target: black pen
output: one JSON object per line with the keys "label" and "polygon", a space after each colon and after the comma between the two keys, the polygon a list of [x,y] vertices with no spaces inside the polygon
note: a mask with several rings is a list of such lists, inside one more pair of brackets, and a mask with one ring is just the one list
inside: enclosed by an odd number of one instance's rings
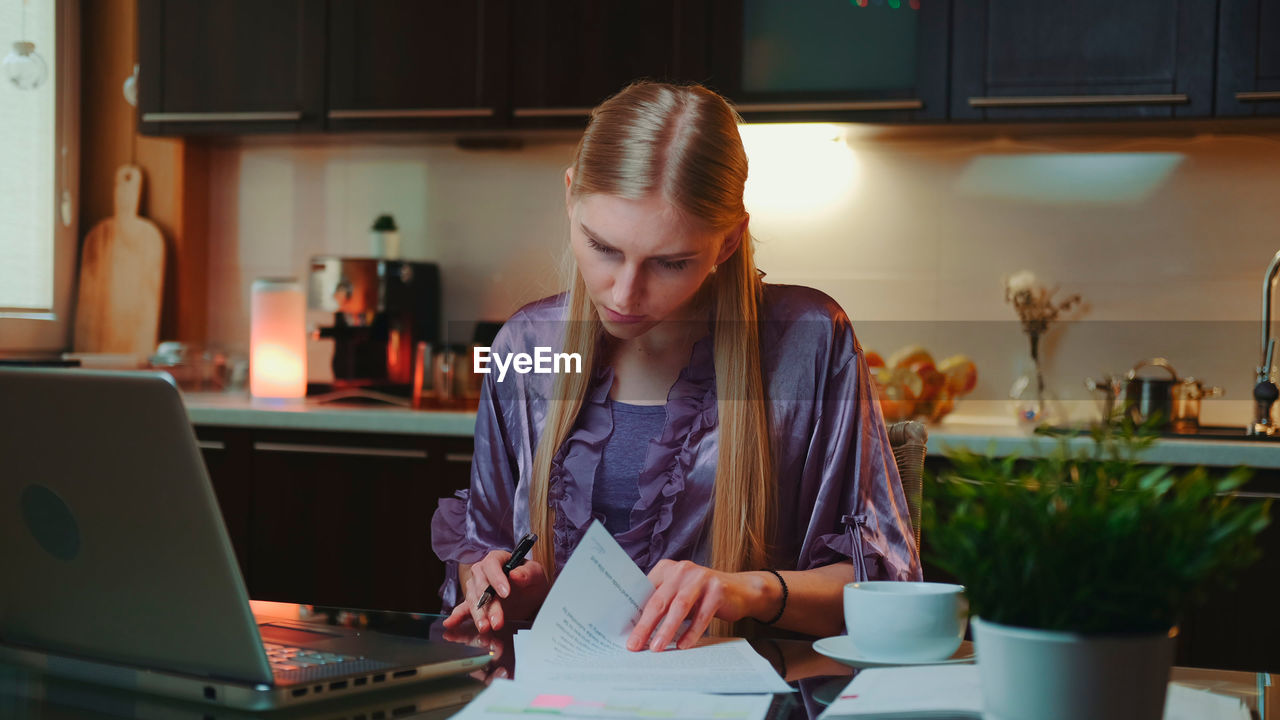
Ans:
{"label": "black pen", "polygon": [[[522,564],[527,554],[537,539],[537,534],[527,533],[521,539],[508,560],[502,567],[504,574],[508,576],[511,572]],[[497,594],[491,583],[482,594],[475,605],[476,610],[483,607]]]}

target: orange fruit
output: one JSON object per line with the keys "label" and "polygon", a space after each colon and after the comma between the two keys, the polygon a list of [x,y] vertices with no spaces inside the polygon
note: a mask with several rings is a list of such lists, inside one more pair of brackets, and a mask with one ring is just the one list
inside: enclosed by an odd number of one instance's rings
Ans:
{"label": "orange fruit", "polygon": [[911,364],[908,369],[920,378],[922,388],[917,399],[924,401],[931,400],[946,386],[947,378],[935,368],[932,362],[923,361]]}
{"label": "orange fruit", "polygon": [[895,369],[879,368],[873,372],[873,376],[879,386],[894,399],[906,399],[913,402],[918,399],[924,389],[922,380],[919,375],[906,368]]}
{"label": "orange fruit", "polygon": [[882,366],[872,371],[873,381],[879,403],[885,420],[889,422],[893,422],[911,417],[915,411],[916,399],[922,389],[922,384],[918,376],[906,369],[891,370]]}
{"label": "orange fruit", "polygon": [[918,414],[924,415],[929,422],[937,422],[954,409],[954,398],[945,388],[928,402],[922,403],[917,405],[916,410]]}
{"label": "orange fruit", "polygon": [[960,396],[970,393],[977,384],[977,372],[975,363],[965,355],[955,355],[944,360],[939,364],[937,369],[946,377],[946,386],[953,395]]}
{"label": "orange fruit", "polygon": [[917,362],[926,361],[932,364],[933,359],[930,353],[924,348],[918,345],[909,345],[901,348],[895,352],[887,359],[886,364],[889,368],[904,368]]}
{"label": "orange fruit", "polygon": [[896,422],[910,418],[914,410],[914,403],[902,400],[890,400],[882,398],[879,400],[883,418],[887,422]]}
{"label": "orange fruit", "polygon": [[868,367],[872,369],[880,367],[885,367],[885,361],[876,351],[866,351],[864,354]]}

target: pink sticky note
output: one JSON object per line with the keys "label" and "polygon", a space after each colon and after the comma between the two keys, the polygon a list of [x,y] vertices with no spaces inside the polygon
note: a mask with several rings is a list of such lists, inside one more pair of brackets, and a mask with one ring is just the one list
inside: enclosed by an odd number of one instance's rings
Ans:
{"label": "pink sticky note", "polygon": [[567,707],[573,703],[574,699],[572,696],[564,695],[542,694],[534,698],[531,703],[531,707],[538,708],[547,708],[562,709]]}

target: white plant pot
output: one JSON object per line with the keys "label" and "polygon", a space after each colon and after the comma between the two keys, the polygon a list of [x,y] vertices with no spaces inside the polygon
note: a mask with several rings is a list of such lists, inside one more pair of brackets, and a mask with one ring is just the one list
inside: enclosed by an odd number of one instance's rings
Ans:
{"label": "white plant pot", "polygon": [[1174,639],[1167,633],[1152,635],[1095,636],[1023,628],[991,623],[976,617],[971,621],[982,689],[985,720],[1161,720],[1174,653]]}

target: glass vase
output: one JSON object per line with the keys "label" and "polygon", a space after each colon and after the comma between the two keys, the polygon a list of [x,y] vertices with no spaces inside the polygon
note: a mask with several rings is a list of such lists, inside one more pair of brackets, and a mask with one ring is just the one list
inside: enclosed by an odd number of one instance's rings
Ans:
{"label": "glass vase", "polygon": [[1013,412],[1019,424],[1027,428],[1032,428],[1057,422],[1057,415],[1055,405],[1055,397],[1046,384],[1043,371],[1038,360],[1033,359],[1026,363],[1011,387],[1009,395]]}

